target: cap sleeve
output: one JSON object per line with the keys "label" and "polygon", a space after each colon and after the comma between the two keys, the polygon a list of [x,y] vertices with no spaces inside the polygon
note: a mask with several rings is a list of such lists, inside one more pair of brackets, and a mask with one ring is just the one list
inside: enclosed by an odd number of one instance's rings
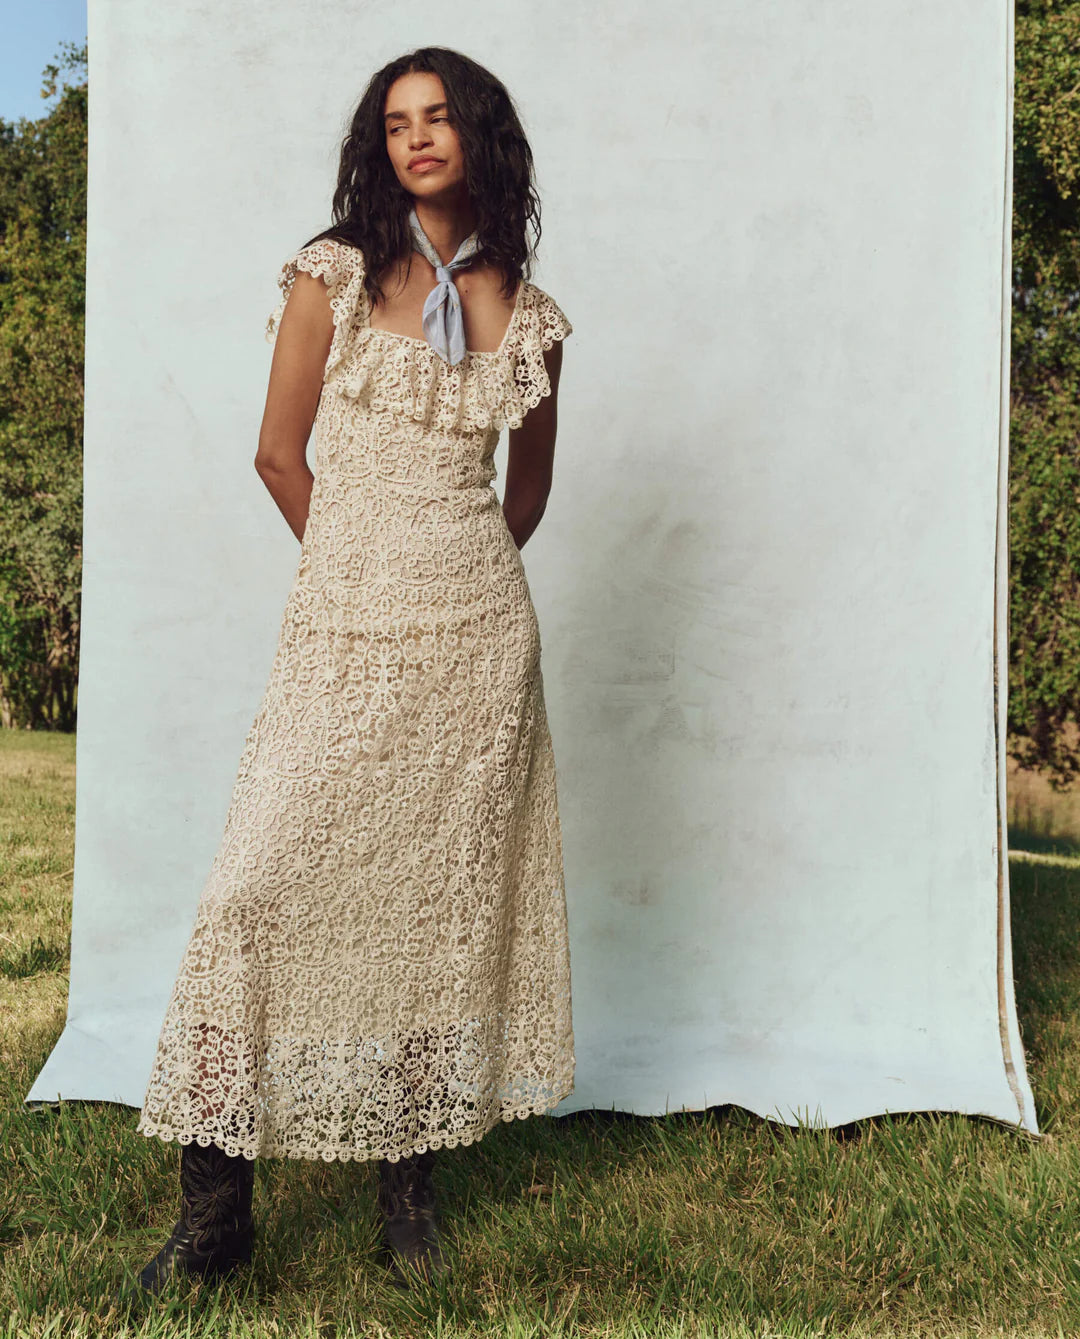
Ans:
{"label": "cap sleeve", "polygon": [[282,265],[277,280],[282,296],[267,321],[265,334],[266,342],[275,343],[286,304],[299,270],[323,278],[327,286],[335,326],[339,334],[355,304],[356,291],[363,281],[363,258],[359,249],[336,239],[328,238],[313,242],[296,253]]}
{"label": "cap sleeve", "polygon": [[542,290],[535,289],[536,298],[535,305],[538,332],[542,347],[546,351],[556,342],[565,339],[573,330],[571,323],[555,300]]}
{"label": "cap sleeve", "polygon": [[573,331],[571,324],[555,300],[530,282],[526,290],[515,339],[511,342],[509,375],[504,394],[499,397],[498,421],[503,421],[512,429],[520,426],[526,414],[553,391],[543,354]]}

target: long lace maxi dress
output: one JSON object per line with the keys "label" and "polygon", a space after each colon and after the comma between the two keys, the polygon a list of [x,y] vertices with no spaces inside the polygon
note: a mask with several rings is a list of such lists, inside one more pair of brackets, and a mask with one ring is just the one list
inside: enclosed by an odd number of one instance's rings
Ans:
{"label": "long lace maxi dress", "polygon": [[137,1130],[182,1144],[215,1142],[231,1154],[337,1159],[389,1158],[476,1141],[502,1120],[544,1113],[573,1090],[574,1064],[566,906],[554,758],[545,709],[538,624],[523,565],[492,484],[497,437],[551,392],[542,353],[573,329],[554,300],[524,280],[499,350],[473,353],[452,367],[421,339],[370,328],[361,251],[324,239],[297,252],[278,276],[283,295],[266,328],[272,343],[298,269],[323,277],[335,325],[317,414],[310,514],[268,684],[243,749],[225,826],[165,1015]]}

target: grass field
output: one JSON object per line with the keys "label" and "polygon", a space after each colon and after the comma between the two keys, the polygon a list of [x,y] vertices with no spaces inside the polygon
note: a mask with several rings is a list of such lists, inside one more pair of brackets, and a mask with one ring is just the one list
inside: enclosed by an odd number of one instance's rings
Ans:
{"label": "grass field", "polygon": [[734,1107],[646,1118],[588,1113],[502,1125],[474,1146],[442,1152],[435,1179],[454,1270],[448,1283],[407,1294],[392,1287],[375,1255],[378,1242],[374,1165],[256,1160],[257,1263],[247,1277],[217,1286],[186,1282],[161,1301],[127,1311],[113,1303],[127,1270],[138,1269],[156,1250],[178,1215],[178,1148],[135,1133],[136,1109],[86,1101],[30,1112],[22,1101],[62,1028],[66,1002],[74,823],[74,737],[0,731],[0,1122],[0,1336],[436,1336],[758,1337],[781,1336],[1080,1336],[1080,867],[1080,796],[1054,796],[1033,777],[1010,780],[1011,845],[1037,857],[1011,857],[1015,968],[1021,1026],[1044,1139],[1038,1142],[988,1121],[940,1114],[868,1119],[841,1130],[787,1130]]}

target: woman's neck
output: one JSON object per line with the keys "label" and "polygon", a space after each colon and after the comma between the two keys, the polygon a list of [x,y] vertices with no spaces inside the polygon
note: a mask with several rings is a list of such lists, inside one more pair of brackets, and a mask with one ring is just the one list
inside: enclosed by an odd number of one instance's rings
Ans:
{"label": "woman's neck", "polygon": [[413,202],[420,225],[444,264],[452,260],[461,244],[476,228],[476,221],[471,205],[468,201],[449,201],[445,203],[434,200],[417,201]]}

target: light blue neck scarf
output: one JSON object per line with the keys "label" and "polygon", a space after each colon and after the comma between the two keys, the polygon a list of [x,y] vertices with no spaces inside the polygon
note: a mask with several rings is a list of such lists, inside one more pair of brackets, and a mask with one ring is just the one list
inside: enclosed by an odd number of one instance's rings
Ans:
{"label": "light blue neck scarf", "polygon": [[460,298],[451,271],[464,267],[479,250],[478,235],[475,231],[465,238],[449,263],[444,264],[420,224],[415,208],[408,214],[414,248],[434,266],[438,282],[425,299],[422,322],[426,340],[443,359],[452,365],[459,364],[467,352]]}

